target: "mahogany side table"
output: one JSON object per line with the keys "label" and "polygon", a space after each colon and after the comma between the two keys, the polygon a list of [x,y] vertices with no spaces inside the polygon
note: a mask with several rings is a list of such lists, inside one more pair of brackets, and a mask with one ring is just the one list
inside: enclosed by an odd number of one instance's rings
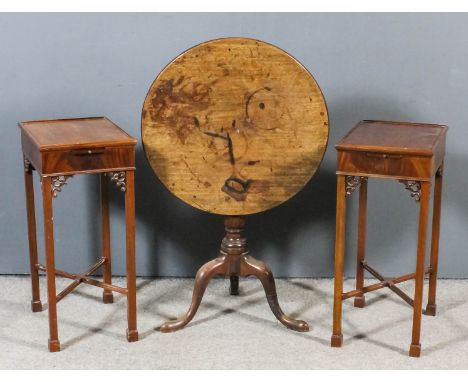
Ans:
{"label": "mahogany side table", "polygon": [[[25,185],[26,194],[30,263],[32,286],[32,312],[42,311],[39,286],[39,272],[45,272],[47,277],[48,308],[49,320],[49,351],[54,352],[60,350],[57,323],[57,303],[82,283],[88,284],[103,288],[103,303],[113,303],[113,291],[127,296],[128,321],[127,338],[129,342],[138,341],[136,314],[135,231],[134,193],[135,149],[136,139],[130,136],[111,121],[104,117],[90,118],[32,121],[19,123],[24,161]],[[53,198],[57,197],[62,188],[72,176],[87,173],[100,174],[102,235],[102,257],[84,273],[73,274],[55,268],[53,214]],[[126,238],[126,258],[127,286],[124,288],[111,284],[111,264],[108,186],[110,180],[125,194]],[[36,170],[41,180],[44,217],[45,251],[46,265],[42,265],[38,263],[33,181],[32,170]],[[55,275],[73,280],[64,290],[56,294]],[[94,280],[90,276],[102,266],[103,272],[103,281]]]}
{"label": "mahogany side table", "polygon": [[[436,288],[439,240],[443,165],[447,127],[442,125],[399,122],[364,120],[357,124],[335,147],[337,151],[337,201],[333,325],[333,334],[331,338],[331,346],[340,347],[343,341],[341,324],[343,300],[354,297],[354,307],[364,308],[365,302],[364,293],[387,287],[398,295],[413,308],[413,318],[412,341],[408,355],[419,358],[421,349],[420,340],[424,276],[429,275],[429,293],[425,314],[435,316],[436,312]],[[370,177],[395,179],[402,183],[416,202],[420,202],[416,272],[398,277],[386,278],[368,264],[365,259],[367,184]],[[343,287],[345,244],[346,197],[352,194],[359,186],[359,195],[356,289],[348,292],[343,292]],[[430,266],[425,270],[425,260],[430,190],[434,179],[434,193]],[[414,299],[405,294],[396,284],[415,279]],[[364,270],[380,281],[375,284],[364,286]]]}

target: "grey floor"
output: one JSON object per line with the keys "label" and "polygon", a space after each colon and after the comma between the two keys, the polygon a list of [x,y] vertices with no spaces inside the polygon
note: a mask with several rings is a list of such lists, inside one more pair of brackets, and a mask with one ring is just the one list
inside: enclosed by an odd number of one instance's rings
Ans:
{"label": "grey floor", "polygon": [[[30,287],[28,277],[1,276],[0,281],[0,369],[82,369],[86,368],[123,369],[379,369],[468,369],[468,280],[440,280],[439,285],[438,317],[423,317],[422,340],[422,356],[418,359],[407,357],[407,351],[410,343],[412,310],[389,290],[381,290],[367,295],[367,308],[361,309],[352,307],[351,301],[346,301],[344,308],[344,345],[341,349],[329,348],[332,311],[332,279],[277,279],[278,294],[284,311],[308,321],[311,327],[309,333],[298,333],[286,329],[275,320],[268,307],[260,283],[253,279],[241,280],[241,297],[228,296],[226,280],[215,280],[210,284],[200,309],[192,323],[184,330],[169,335],[158,332],[158,326],[166,319],[180,315],[188,307],[193,279],[138,279],[139,326],[140,342],[127,343],[125,337],[126,306],[124,297],[117,296],[113,305],[103,305],[100,300],[101,290],[84,284],[58,305],[59,333],[62,346],[62,352],[50,354],[47,350],[48,327],[47,310],[36,314],[30,311]],[[68,282],[58,279],[58,286],[63,287]],[[407,283],[405,288],[409,293],[413,284]],[[41,286],[44,294],[45,279],[41,278]],[[347,287],[351,289],[353,280],[347,280]],[[117,279],[116,284],[122,284],[124,279]]]}

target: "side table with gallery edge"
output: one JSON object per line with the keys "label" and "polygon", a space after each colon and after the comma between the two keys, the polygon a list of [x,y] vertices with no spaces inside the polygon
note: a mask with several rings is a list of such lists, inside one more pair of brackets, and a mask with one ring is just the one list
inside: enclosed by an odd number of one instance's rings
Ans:
{"label": "side table with gallery edge", "polygon": [[[127,338],[129,342],[138,341],[136,314],[135,234],[134,188],[135,154],[136,139],[130,136],[111,121],[104,117],[19,122],[24,163],[31,276],[32,286],[32,312],[42,311],[39,287],[39,272],[45,272],[47,277],[48,310],[49,320],[49,351],[54,352],[60,350],[57,322],[57,303],[82,283],[88,284],[103,288],[103,303],[113,303],[113,291],[127,296],[128,321]],[[101,190],[102,250],[102,257],[85,272],[77,274],[69,273],[55,268],[53,214],[53,198],[57,197],[71,176],[88,173],[99,174]],[[125,288],[111,284],[111,261],[108,182],[114,183],[125,195],[126,245],[126,260],[127,284]],[[38,262],[33,182],[32,173],[35,169],[41,179],[44,220],[45,252],[46,266]],[[62,292],[56,293],[55,275],[73,280]],[[103,272],[103,282],[89,277],[101,267]]]}
{"label": "side table with gallery edge", "polygon": [[[413,320],[412,339],[409,355],[415,357],[420,356],[421,347],[420,340],[424,276],[429,275],[428,303],[423,313],[434,316],[436,313],[436,288],[441,207],[442,177],[447,127],[443,125],[383,121],[361,121],[335,146],[337,150],[337,195],[334,302],[332,347],[340,347],[343,341],[341,325],[343,300],[354,297],[354,307],[364,308],[365,302],[365,293],[386,287],[393,291],[413,308]],[[365,261],[367,186],[368,179],[374,177],[398,180],[409,192],[412,198],[420,204],[416,271],[399,277],[386,278]],[[352,194],[359,187],[359,194],[356,289],[343,293],[344,260],[345,248],[346,197]],[[425,261],[430,189],[434,180],[434,188],[432,233],[429,268],[425,268]],[[415,279],[414,300],[402,291],[396,284]],[[375,284],[364,286],[364,270],[380,281]]]}

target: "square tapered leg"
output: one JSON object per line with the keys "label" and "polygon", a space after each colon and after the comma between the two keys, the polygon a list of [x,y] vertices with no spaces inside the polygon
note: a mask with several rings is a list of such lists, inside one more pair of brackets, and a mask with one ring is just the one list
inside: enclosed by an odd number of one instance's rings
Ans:
{"label": "square tapered leg", "polygon": [[[110,233],[109,203],[109,194],[108,179],[104,173],[100,175],[101,203],[101,215],[102,237],[102,254],[105,261],[103,265],[103,282],[107,284],[112,284],[112,261],[111,256]],[[103,303],[114,303],[112,291],[104,289],[103,294]]]}
{"label": "square tapered leg", "polygon": [[[363,263],[365,259],[366,228],[367,200],[367,184],[368,182],[366,178],[361,180],[359,192],[359,205],[358,228],[357,260],[356,275],[356,289],[361,290],[364,286],[364,268]],[[354,298],[354,306],[362,309],[365,305],[365,295],[362,293]]]}
{"label": "square tapered leg", "polygon": [[439,245],[440,229],[441,207],[443,176],[443,165],[441,165],[436,174],[435,179],[433,207],[432,230],[431,249],[430,258],[430,270],[429,283],[428,302],[425,311],[425,315],[435,316],[437,308],[436,301],[437,274],[438,266]]}
{"label": "square tapered leg", "polygon": [[336,222],[335,262],[334,285],[333,325],[333,333],[331,339],[331,347],[341,347],[343,341],[342,336],[341,322],[342,318],[342,298],[343,286],[344,268],[345,234],[346,211],[345,188],[345,176],[338,175],[337,184],[337,199]]}
{"label": "square tapered leg", "polygon": [[126,184],[125,205],[126,231],[126,253],[127,275],[127,298],[128,320],[127,339],[130,343],[138,340],[136,304],[136,280],[135,257],[135,215],[134,192],[134,171],[127,171],[126,174],[127,186]]}
{"label": "square tapered leg", "polygon": [[37,268],[38,264],[37,242],[36,231],[36,224],[35,209],[32,167],[29,161],[24,157],[24,170],[26,198],[27,217],[28,235],[29,251],[30,267],[31,279],[32,293],[31,308],[33,312],[38,312],[42,311],[42,304],[40,298],[39,276],[39,272]]}
{"label": "square tapered leg", "polygon": [[48,304],[49,326],[49,352],[56,352],[60,350],[60,343],[58,337],[57,310],[55,274],[54,236],[53,221],[52,192],[51,177],[42,177],[42,184],[43,205],[44,217],[45,250],[46,260],[46,268],[47,284]]}
{"label": "square tapered leg", "polygon": [[413,319],[412,340],[409,352],[409,355],[413,357],[419,357],[421,350],[420,337],[422,313],[422,306],[423,290],[425,270],[424,271],[428,220],[429,196],[431,182],[421,182],[420,214],[419,215],[418,242],[417,257],[416,266],[415,285],[413,312]]}

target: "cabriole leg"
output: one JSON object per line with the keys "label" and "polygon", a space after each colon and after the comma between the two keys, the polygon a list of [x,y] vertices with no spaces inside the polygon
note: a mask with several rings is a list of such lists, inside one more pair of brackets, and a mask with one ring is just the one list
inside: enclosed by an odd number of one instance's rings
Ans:
{"label": "cabriole leg", "polygon": [[251,275],[257,277],[262,283],[270,308],[275,316],[283,325],[292,330],[303,332],[309,331],[309,327],[306,321],[293,319],[285,314],[280,307],[277,295],[275,283],[273,275],[268,266],[263,262],[253,258],[253,257],[247,255],[242,257],[241,262],[241,276],[249,276]]}
{"label": "cabriole leg", "polygon": [[177,320],[167,321],[160,327],[160,331],[165,333],[177,331],[185,327],[194,317],[201,303],[204,293],[209,282],[215,275],[225,274],[227,269],[228,263],[226,260],[225,256],[221,256],[216,259],[210,261],[202,266],[198,271],[195,279],[191,304],[187,312]]}

